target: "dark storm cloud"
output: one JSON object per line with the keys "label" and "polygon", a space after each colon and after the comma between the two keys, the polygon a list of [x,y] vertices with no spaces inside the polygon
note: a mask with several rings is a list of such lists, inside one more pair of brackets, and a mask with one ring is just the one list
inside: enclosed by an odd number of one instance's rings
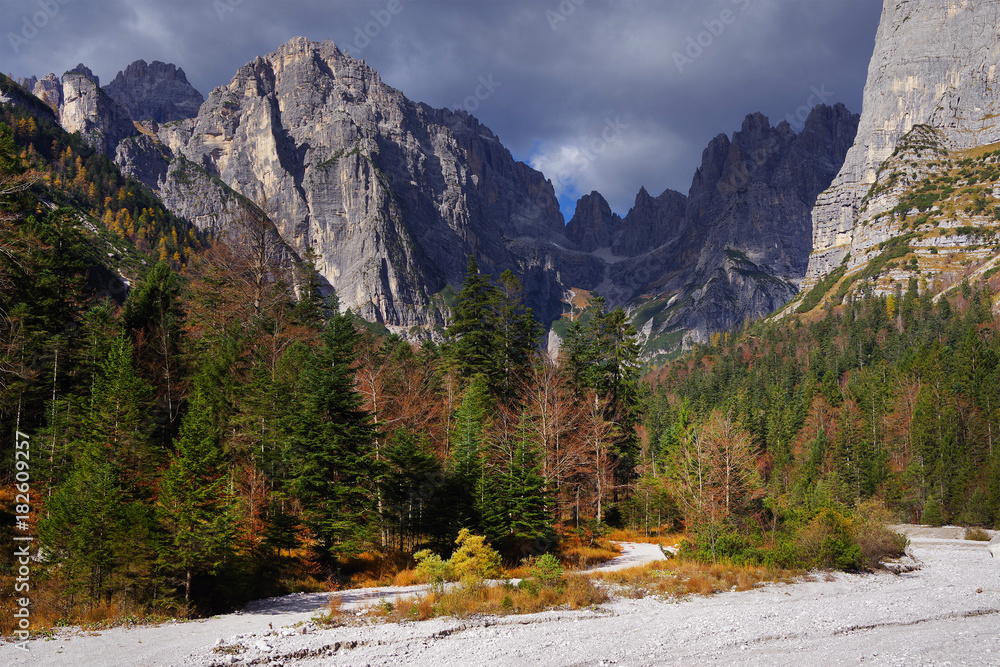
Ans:
{"label": "dark storm cloud", "polygon": [[[134,59],[171,61],[184,69],[193,85],[204,93],[229,81],[238,67],[300,34],[315,40],[329,39],[373,66],[386,81],[413,99],[438,107],[466,108],[492,129],[515,156],[545,171],[564,201],[596,188],[624,215],[641,185],[655,195],[669,187],[686,192],[704,146],[715,134],[737,130],[747,112],[761,111],[775,124],[787,118],[797,129],[808,103],[841,101],[860,112],[861,95],[881,8],[880,0],[539,0],[535,1],[415,0],[327,1],[305,0],[1,0],[2,68],[16,76],[61,72],[83,61],[106,83]],[[29,39],[25,20],[41,25]]]}

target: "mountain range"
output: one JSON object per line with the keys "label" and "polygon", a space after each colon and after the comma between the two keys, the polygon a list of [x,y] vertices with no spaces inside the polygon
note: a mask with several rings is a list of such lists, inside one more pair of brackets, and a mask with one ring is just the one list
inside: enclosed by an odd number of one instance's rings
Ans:
{"label": "mountain range", "polygon": [[[940,2],[886,4],[865,95],[865,113],[859,117],[840,104],[815,106],[798,134],[784,121],[772,127],[765,116],[752,112],[733,135],[719,134],[706,147],[687,194],[668,189],[654,196],[642,186],[626,216],[616,215],[598,191],[579,198],[573,218],[564,221],[550,179],[513,157],[494,133],[466,112],[432,108],[385,84],[367,64],[344,53],[336,44],[297,38],[241,67],[229,83],[212,90],[204,101],[179,68],[159,62],[131,64],[104,88],[86,66],[22,82],[57,113],[64,128],[79,132],[129,174],[156,192],[171,211],[203,229],[225,230],[242,198],[262,205],[286,246],[301,257],[312,248],[319,272],[344,307],[409,337],[437,336],[446,324],[470,254],[486,274],[512,270],[523,282],[525,299],[542,322],[557,333],[596,295],[628,310],[650,353],[675,350],[776,310],[834,270],[846,256],[850,269],[861,269],[899,229],[855,225],[882,163],[915,125],[937,126],[950,150],[996,141],[997,4]],[[951,37],[959,32],[972,36],[956,46]],[[899,192],[881,207],[898,205]]]}

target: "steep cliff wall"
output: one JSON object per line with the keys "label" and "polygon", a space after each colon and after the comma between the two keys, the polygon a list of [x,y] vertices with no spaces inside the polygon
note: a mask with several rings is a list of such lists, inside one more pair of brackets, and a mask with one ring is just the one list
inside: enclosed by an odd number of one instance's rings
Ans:
{"label": "steep cliff wall", "polygon": [[818,198],[813,214],[813,246],[804,286],[809,287],[839,264],[849,252],[856,261],[855,247],[861,202],[875,181],[880,164],[891,155],[901,137],[920,124],[937,129],[947,150],[957,150],[1000,141],[1000,2],[996,0],[885,0],[865,89],[862,114],[856,141],[831,187]]}
{"label": "steep cliff wall", "polygon": [[113,159],[120,141],[138,133],[131,119],[122,107],[113,100],[100,88],[97,78],[91,74],[89,70],[81,65],[75,70],[66,72],[62,79],[62,102],[59,114],[60,125],[68,132],[80,132],[84,139],[96,149]]}
{"label": "steep cliff wall", "polygon": [[541,174],[514,160],[491,131],[466,113],[437,110],[413,102],[386,84],[364,63],[344,55],[332,42],[317,43],[298,38],[241,68],[230,83],[211,92],[197,119],[159,126],[158,136],[172,154],[186,158],[242,195],[266,204],[281,234],[299,253],[313,247],[319,255],[318,269],[339,294],[343,304],[359,310],[363,316],[398,327],[444,323],[444,314],[435,296],[449,284],[460,285],[469,254],[476,254],[484,270],[495,274],[509,268],[522,275],[530,302],[546,316],[558,316],[559,288],[554,269],[544,256],[531,252],[531,242],[563,237],[563,222],[551,185]]}
{"label": "steep cliff wall", "polygon": [[595,192],[582,200],[566,234],[581,235],[590,245],[605,238],[605,247],[593,249],[592,255],[602,258],[604,269],[591,283],[568,283],[573,286],[607,296],[613,304],[628,304],[647,339],[648,350],[676,346],[684,338],[704,342],[712,331],[724,330],[773,311],[793,297],[805,273],[811,239],[810,212],[818,194],[830,185],[854,139],[859,117],[840,105],[814,107],[799,135],[785,121],[772,128],[767,118],[758,113],[747,116],[740,130],[731,136],[720,134],[707,145],[687,196],[669,190],[655,198],[641,190],[631,211],[622,219],[609,215],[602,198]]}

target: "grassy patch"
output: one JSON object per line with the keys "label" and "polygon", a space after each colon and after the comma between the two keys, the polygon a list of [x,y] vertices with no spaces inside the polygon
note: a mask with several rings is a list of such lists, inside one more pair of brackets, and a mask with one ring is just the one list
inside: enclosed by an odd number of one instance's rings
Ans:
{"label": "grassy patch", "polygon": [[462,618],[480,614],[501,615],[534,613],[554,608],[569,609],[587,608],[607,602],[610,598],[606,591],[582,575],[568,575],[555,584],[544,584],[535,579],[523,579],[516,585],[508,582],[500,585],[491,585],[485,582],[468,582],[443,592],[433,592],[425,596],[409,598],[392,603],[384,601],[369,609],[371,615],[392,622],[408,620],[422,620],[442,616]]}
{"label": "grassy patch", "polygon": [[678,597],[692,594],[707,595],[720,592],[749,590],[764,582],[790,582],[804,571],[769,567],[721,563],[709,564],[692,561],[675,562],[671,561],[658,561],[650,564],[613,572],[593,574],[594,578],[611,585],[618,593],[631,598],[641,598],[651,594]]}
{"label": "grassy patch", "polygon": [[657,544],[663,546],[677,546],[683,538],[682,534],[673,532],[653,529],[648,533],[641,530],[628,528],[614,529],[608,534],[608,538],[615,541],[648,543]]}
{"label": "grassy patch", "polygon": [[846,271],[847,266],[842,264],[821,279],[803,298],[796,310],[797,313],[804,313],[810,311],[818,305],[823,297],[843,276]]}
{"label": "grassy patch", "polygon": [[967,528],[965,532],[964,539],[972,541],[982,541],[987,542],[991,540],[990,534],[980,528],[974,527],[972,528]]}

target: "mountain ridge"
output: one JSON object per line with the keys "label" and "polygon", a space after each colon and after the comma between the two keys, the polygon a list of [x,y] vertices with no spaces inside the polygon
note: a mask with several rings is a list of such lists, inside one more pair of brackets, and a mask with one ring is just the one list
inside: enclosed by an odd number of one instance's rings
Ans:
{"label": "mountain ridge", "polygon": [[[598,192],[580,199],[572,219],[565,224],[550,180],[511,155],[492,131],[466,112],[431,108],[384,84],[375,70],[343,53],[335,43],[294,38],[277,50],[243,65],[228,84],[213,89],[194,117],[166,122],[151,120],[125,127],[117,120],[128,113],[90,79],[90,97],[109,102],[94,123],[103,128],[99,148],[162,197],[170,210],[204,229],[222,230],[237,213],[244,198],[266,206],[283,240],[299,254],[315,248],[319,272],[347,308],[407,336],[437,336],[449,319],[448,291],[460,287],[469,254],[475,256],[485,273],[512,270],[523,282],[525,299],[546,325],[572,315],[569,294],[593,292],[639,316],[653,301],[663,306],[654,319],[637,318],[651,352],[669,336],[671,346],[705,339],[709,333],[770,312],[795,294],[804,266],[802,246],[809,241],[803,224],[817,184],[827,186],[850,142],[856,117],[842,107],[815,107],[799,135],[785,121],[772,128],[763,114],[749,114],[732,139],[721,133],[707,146],[687,194],[668,189],[654,197],[643,186],[625,217],[615,215]],[[150,69],[134,63],[115,79],[135,79]],[[803,176],[797,185],[789,175]]]}

